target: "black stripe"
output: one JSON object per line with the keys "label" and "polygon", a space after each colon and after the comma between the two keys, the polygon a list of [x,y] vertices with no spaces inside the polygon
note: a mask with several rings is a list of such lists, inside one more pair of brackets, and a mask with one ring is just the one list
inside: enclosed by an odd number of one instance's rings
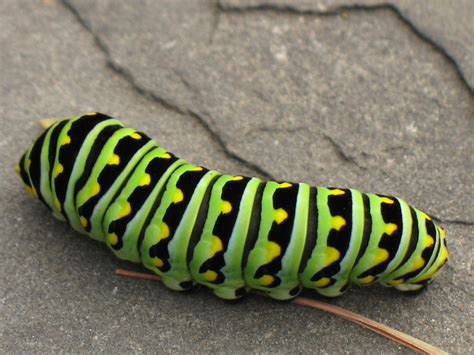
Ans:
{"label": "black stripe", "polygon": [[27,169],[25,164],[26,160],[26,153],[24,153],[21,158],[19,164],[18,164],[20,168],[20,176],[23,182],[26,186],[31,187],[31,184],[29,176],[27,172]]}
{"label": "black stripe", "polygon": [[254,201],[252,208],[251,218],[249,223],[249,227],[245,243],[241,266],[243,270],[247,263],[249,255],[251,251],[254,247],[256,243],[258,237],[258,233],[260,228],[261,217],[262,201],[263,191],[266,185],[266,182],[261,182],[257,189],[255,196]]}
{"label": "black stripe", "polygon": [[50,180],[50,190],[53,191],[53,185],[54,181],[53,172],[54,163],[56,158],[56,151],[59,135],[62,130],[66,124],[68,120],[64,120],[59,123],[53,130],[50,136],[50,140],[48,149],[49,169],[48,176],[49,174]]}
{"label": "black stripe", "polygon": [[[190,165],[185,167],[185,170],[179,174],[174,187],[182,191],[183,199],[177,203],[172,202],[167,206],[162,219],[161,220],[169,227],[169,238],[165,238],[160,240],[150,247],[149,252],[150,257],[159,257],[163,262],[163,266],[157,268],[164,273],[171,269],[171,263],[169,245],[173,240],[179,227],[183,222],[183,217],[185,214],[196,191],[202,180],[210,171],[204,168],[195,171]],[[187,260],[183,260],[186,266],[187,268]]]}
{"label": "black stripe", "polygon": [[[175,156],[169,159],[160,158],[155,155],[148,163],[143,172],[150,175],[150,184],[141,186],[137,184],[133,186],[134,189],[127,198],[127,202],[131,205],[131,213],[128,215],[110,222],[108,228],[108,233],[115,233],[118,237],[118,242],[111,247],[116,250],[120,250],[123,246],[123,236],[125,235],[128,225],[136,216],[141,211],[141,207],[148,201],[150,194],[154,191],[162,176],[177,159]],[[148,152],[147,152],[139,163],[140,165],[144,159],[147,159],[148,155],[162,148],[155,146]],[[123,192],[119,192],[113,199],[110,206],[118,199]],[[137,165],[132,173],[135,174],[138,168],[138,163]],[[129,183],[130,177],[129,175],[126,183],[127,185]],[[141,229],[136,234],[140,235]]]}
{"label": "black stripe", "polygon": [[363,256],[368,246],[371,233],[372,229],[372,218],[370,212],[370,202],[369,198],[366,193],[361,193],[363,199],[364,217],[364,224],[363,229],[362,240],[358,254],[353,267],[357,266],[358,263]]}
{"label": "black stripe", "polygon": [[[109,202],[104,208],[104,212],[100,221],[100,225],[104,228],[104,222],[107,212],[109,208],[116,200],[120,195],[126,186],[130,178],[136,170],[147,154],[158,148],[157,146],[153,146],[143,154],[133,168],[129,172],[120,185]],[[111,247],[118,251],[123,246],[122,241],[123,234],[124,234],[128,223],[130,221],[134,218],[138,209],[133,208],[136,207],[131,204],[131,213],[123,218],[126,222],[124,225],[123,233],[115,233],[120,241],[115,245]],[[114,222],[116,223],[121,220],[116,220],[111,222],[111,226]],[[104,234],[107,234],[107,229],[103,229]],[[110,225],[108,231],[110,232]],[[126,164],[129,165],[130,161]],[[128,199],[126,200],[130,203]]]}
{"label": "black stripe", "polygon": [[[396,269],[391,272],[392,273],[396,271],[402,267],[409,259],[413,254],[415,252],[419,237],[418,221],[415,210],[410,206],[409,205],[412,222],[412,232],[410,238],[409,245],[406,253],[405,256],[400,264]],[[396,279],[400,279],[402,277],[400,277]]]}
{"label": "black stripe", "polygon": [[[413,271],[405,274],[399,277],[398,279],[408,280],[422,275],[422,271],[430,269],[429,268],[433,263],[436,259],[436,256],[428,266],[428,264],[433,254],[437,253],[440,246],[439,242],[436,246],[436,231],[433,222],[426,220],[425,224],[427,228],[427,234],[433,238],[433,244],[423,249],[421,256],[424,261],[424,265],[420,268]],[[433,230],[435,233],[434,235],[432,234]],[[432,231],[428,231],[429,228]]]}
{"label": "black stripe", "polygon": [[[231,176],[231,179],[226,181],[223,185],[220,194],[218,193],[220,200],[229,202],[232,207],[231,211],[227,213],[220,213],[215,222],[212,229],[212,234],[218,237],[222,243],[222,249],[206,260],[200,265],[199,270],[200,274],[210,271],[216,272],[217,276],[215,280],[211,283],[218,284],[225,282],[225,275],[221,271],[226,265],[225,255],[228,250],[229,243],[232,237],[239,214],[241,212],[240,207],[244,191],[248,185],[250,178],[244,177],[240,180],[233,180]],[[241,236],[235,236],[238,238],[245,238],[247,234]],[[214,196],[212,191],[211,198]]]}
{"label": "black stripe", "polygon": [[280,254],[268,262],[259,266],[255,272],[253,278],[258,279],[265,275],[269,275],[273,277],[273,282],[265,287],[275,288],[279,286],[281,282],[281,279],[278,275],[279,271],[283,268],[282,260],[286,254],[291,241],[295,217],[297,200],[300,190],[300,184],[292,183],[290,187],[281,187],[277,186],[272,195],[272,209],[277,210],[282,209],[287,212],[288,217],[279,223],[273,220],[267,235],[267,241],[276,243],[280,248]]}
{"label": "black stripe", "polygon": [[[88,179],[97,160],[101,153],[103,148],[108,140],[111,138],[114,133],[123,127],[119,125],[110,125],[112,126],[107,126],[102,129],[92,144],[92,146],[86,158],[86,161],[84,169],[80,178],[78,179],[74,188],[74,206],[76,203],[76,198],[78,193],[84,186]],[[79,160],[82,157],[78,157]]]}
{"label": "black stripe", "polygon": [[[54,180],[55,194],[61,205],[64,204],[71,175],[74,167],[80,150],[84,143],[84,140],[87,136],[94,128],[98,124],[110,119],[110,117],[98,114],[100,115],[88,116],[83,116],[72,122],[66,134],[70,139],[70,143],[59,146],[59,150],[57,159],[58,163],[62,165],[63,170]],[[67,220],[68,218],[63,208],[62,213]]]}
{"label": "black stripe", "polygon": [[[435,244],[437,243],[436,247],[432,252],[430,255],[430,259],[432,256],[431,264],[425,266],[427,271],[436,261],[438,257],[438,255],[441,249],[442,243],[441,235],[440,234],[432,220],[430,220],[426,219],[425,223],[427,232],[429,235],[433,237],[433,243]],[[429,259],[426,259],[426,263],[428,263]]]}
{"label": "black stripe", "polygon": [[44,141],[47,131],[44,131],[41,136],[37,139],[32,148],[29,157],[31,161],[31,164],[29,168],[29,173],[31,178],[31,182],[35,189],[38,197],[40,201],[50,209],[49,205],[46,202],[41,194],[41,151],[44,144]]}
{"label": "black stripe", "polygon": [[[327,237],[326,246],[328,247],[335,248],[340,254],[339,259],[324,267],[313,276],[312,281],[316,281],[323,277],[331,278],[341,271],[341,263],[349,249],[352,229],[352,224],[353,200],[351,191],[347,189],[340,189],[345,193],[336,195],[330,194],[328,197],[327,203],[331,216],[341,216],[347,222],[338,230],[331,228]],[[331,283],[324,287],[328,287],[334,283]],[[332,190],[339,188],[330,188]]]}
{"label": "black stripe", "polygon": [[382,221],[387,224],[390,223],[396,224],[397,228],[390,236],[384,232],[379,240],[378,247],[387,251],[389,255],[386,260],[373,266],[358,276],[358,278],[363,278],[370,275],[374,276],[378,275],[383,277],[388,266],[395,257],[399,249],[401,241],[403,228],[403,221],[401,207],[399,200],[397,198],[390,196],[386,196],[378,195],[381,197],[387,197],[395,202],[392,204],[382,202],[380,206]]}
{"label": "black stripe", "polygon": [[[147,229],[151,221],[157,210],[160,206],[162,197],[166,189],[167,184],[170,179],[176,171],[178,169],[183,166],[187,162],[183,161],[181,163],[177,164],[173,171],[171,172],[163,183],[162,187],[157,196],[146,218],[140,233],[137,243],[137,247],[138,253],[141,258],[141,246],[143,242],[145,235]],[[168,152],[173,158],[177,158],[173,154]]]}
{"label": "black stripe", "polygon": [[[91,197],[80,206],[78,206],[78,213],[89,221],[92,216],[97,205],[104,195],[108,194],[111,187],[117,183],[117,179],[123,175],[125,169],[131,169],[124,178],[118,187],[113,198],[122,190],[125,181],[129,179],[131,173],[147,153],[155,147],[151,147],[144,152],[140,152],[151,140],[141,132],[136,132],[141,134],[142,138],[137,140],[127,135],[121,137],[113,148],[113,153],[119,156],[119,163],[115,165],[106,164],[100,172],[97,178],[97,182],[100,187],[99,193]],[[85,228],[89,232],[92,226],[89,222]],[[102,205],[105,211],[110,205],[110,200],[107,205]],[[102,226],[104,214],[99,224]],[[132,162],[135,158],[139,161]]]}
{"label": "black stripe", "polygon": [[194,249],[198,242],[202,234],[208,211],[212,188],[219,177],[223,175],[218,174],[211,179],[208,184],[200,206],[198,212],[193,228],[188,245],[186,257],[186,262],[189,269],[189,264],[192,258]]}
{"label": "black stripe", "polygon": [[318,216],[317,199],[317,188],[311,186],[309,196],[308,217],[307,232],[305,244],[300,265],[299,269],[299,273],[304,271],[311,256],[316,245],[317,241]]}

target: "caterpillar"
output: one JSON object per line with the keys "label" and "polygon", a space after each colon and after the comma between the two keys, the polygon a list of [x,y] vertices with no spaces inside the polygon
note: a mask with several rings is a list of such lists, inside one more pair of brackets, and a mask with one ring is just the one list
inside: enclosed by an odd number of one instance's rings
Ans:
{"label": "caterpillar", "polygon": [[23,155],[16,168],[27,190],[50,209],[54,217],[70,224],[75,230],[107,245],[118,258],[139,263],[160,276],[167,287],[181,291],[188,290],[199,284],[209,287],[219,297],[230,300],[240,298],[250,289],[261,290],[277,300],[286,300],[296,297],[303,288],[313,289],[323,296],[332,297],[343,294],[350,284],[367,285],[377,283],[403,291],[416,291],[425,287],[448,259],[444,229],[435,224],[430,216],[396,197],[362,192],[352,189],[329,187],[312,187],[307,184],[282,181],[266,181],[253,177],[227,175],[188,163],[161,147],[145,134],[126,127],[117,119],[98,113],[90,113],[58,121],[48,127]]}

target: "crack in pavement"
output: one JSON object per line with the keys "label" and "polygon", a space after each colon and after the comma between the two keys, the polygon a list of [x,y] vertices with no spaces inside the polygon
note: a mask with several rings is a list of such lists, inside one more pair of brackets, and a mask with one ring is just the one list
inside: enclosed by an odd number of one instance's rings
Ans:
{"label": "crack in pavement", "polygon": [[214,41],[215,34],[219,25],[220,21],[220,16],[221,12],[219,6],[219,0],[214,0],[214,4],[212,12],[213,14],[213,21],[210,33],[209,41],[209,45],[212,46]]}
{"label": "crack in pavement", "polygon": [[[435,222],[439,224],[451,224],[469,226],[474,226],[474,222],[472,221],[468,221],[460,219],[448,219],[439,217],[435,212],[432,212],[426,211],[432,219]],[[403,182],[406,186],[410,186],[410,183],[407,181],[401,176],[395,176],[391,174],[383,169],[378,169],[379,172],[383,175],[391,179],[395,178],[403,180]]]}
{"label": "crack in pavement", "polygon": [[345,161],[353,164],[363,171],[367,170],[368,169],[364,166],[360,165],[355,159],[347,154],[339,143],[334,140],[331,136],[326,133],[323,132],[322,135],[327,141],[331,143],[337,154],[341,159]]}
{"label": "crack in pavement", "polygon": [[429,215],[432,219],[435,222],[439,224],[451,224],[467,226],[474,226],[474,222],[472,221],[467,221],[459,219],[444,219],[432,213],[429,213]]}
{"label": "crack in pavement", "polygon": [[237,161],[246,167],[254,171],[261,176],[266,179],[274,180],[274,177],[268,172],[256,164],[246,160],[230,150],[216,131],[212,129],[202,116],[196,112],[186,108],[182,108],[177,104],[157,95],[152,91],[140,86],[130,71],[126,68],[114,62],[109,49],[102,39],[94,31],[87,21],[82,16],[78,10],[70,3],[66,0],[61,0],[61,4],[71,13],[81,26],[91,35],[96,46],[101,50],[105,57],[106,65],[114,72],[127,81],[136,92],[141,96],[152,101],[177,114],[188,116],[195,119],[208,133],[220,147],[223,153],[233,160]]}
{"label": "crack in pavement", "polygon": [[454,57],[450,54],[448,50],[438,43],[427,34],[422,31],[394,5],[389,3],[382,3],[370,5],[364,4],[360,4],[342,5],[331,8],[329,10],[301,9],[289,4],[273,4],[265,3],[254,5],[235,6],[222,3],[220,0],[216,3],[220,11],[226,13],[234,13],[239,14],[255,12],[270,12],[302,16],[323,17],[332,17],[342,15],[351,12],[375,12],[387,10],[393,14],[417,36],[421,40],[429,45],[436,51],[442,55],[445,59],[454,69],[458,77],[473,97],[474,95],[474,87],[471,87],[460,66]]}
{"label": "crack in pavement", "polygon": [[[255,12],[274,12],[274,13],[316,17],[330,17],[339,16],[349,12],[366,12],[389,11],[393,14],[417,36],[422,41],[426,43],[442,56],[454,69],[458,77],[471,95],[474,95],[474,88],[470,86],[460,66],[454,57],[450,54],[448,50],[422,31],[394,5],[389,3],[382,3],[370,5],[364,4],[340,5],[327,10],[305,9],[301,9],[289,4],[273,4],[265,3],[254,5],[235,6],[223,4],[221,0],[217,0],[217,5],[220,12],[227,13],[235,13],[239,14]],[[353,164],[362,170],[367,170],[367,167],[359,165],[353,157],[346,154],[342,147],[328,134],[323,133],[323,137],[332,144],[339,157],[345,161]],[[433,219],[441,223],[474,226],[474,222],[457,219],[442,219],[433,215]],[[440,105],[438,101],[434,102],[439,106]]]}
{"label": "crack in pavement", "polygon": [[255,132],[274,133],[290,133],[305,132],[309,129],[305,126],[298,126],[289,128],[285,128],[273,126],[274,127],[265,126],[261,126],[255,128],[251,130],[246,131],[245,135],[247,135]]}
{"label": "crack in pavement", "polygon": [[[195,119],[198,124],[206,130],[211,137],[219,146],[224,154],[267,179],[276,180],[273,176],[255,163],[248,161],[231,151],[220,136],[198,112],[187,108],[183,108],[171,101],[155,94],[154,92],[139,85],[129,70],[113,61],[109,48],[100,37],[92,28],[73,5],[66,0],[61,0],[61,4],[73,15],[78,22],[92,37],[95,44],[105,56],[106,66],[129,83],[134,90],[141,96],[152,101],[177,114],[184,115]],[[391,10],[420,37],[441,52],[456,68],[464,84],[470,89],[469,85],[460,70],[456,62],[447,51],[418,30],[396,7],[390,4],[341,6],[328,11],[302,10],[289,5],[282,6],[266,4],[244,7],[228,7],[217,1],[216,6],[219,12],[235,12],[239,13],[261,11],[271,11],[279,13],[287,13],[300,15],[321,16],[336,16],[348,11],[366,11]],[[349,156],[333,138],[324,133],[323,137],[332,144],[338,156],[343,160],[355,165],[362,170],[367,170],[367,168],[358,164],[353,157]],[[433,220],[444,223],[474,226],[474,222],[455,219],[442,219],[433,215]],[[186,81],[181,73],[175,72],[188,89],[196,92],[195,88]],[[217,19],[212,32],[217,31],[218,23]]]}

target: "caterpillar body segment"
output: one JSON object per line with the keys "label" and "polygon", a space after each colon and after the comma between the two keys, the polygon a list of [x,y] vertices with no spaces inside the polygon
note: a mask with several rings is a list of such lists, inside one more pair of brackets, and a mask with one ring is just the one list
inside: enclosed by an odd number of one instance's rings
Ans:
{"label": "caterpillar body segment", "polygon": [[257,178],[227,175],[188,163],[168,152],[144,134],[123,126],[120,121],[102,114],[92,113],[55,122],[46,129],[21,158],[17,170],[28,191],[46,205],[56,218],[66,221],[76,230],[106,244],[118,258],[140,263],[161,276],[166,285],[175,290],[187,290],[199,283],[211,288],[218,297],[235,300],[245,294],[248,288],[261,290],[278,300],[292,299],[304,288],[309,288],[329,297],[341,295],[351,283],[366,285],[376,282],[405,291],[417,290],[428,284],[448,257],[443,229],[435,224],[429,216],[396,197],[363,193],[353,189],[313,187],[303,183],[263,181]]}

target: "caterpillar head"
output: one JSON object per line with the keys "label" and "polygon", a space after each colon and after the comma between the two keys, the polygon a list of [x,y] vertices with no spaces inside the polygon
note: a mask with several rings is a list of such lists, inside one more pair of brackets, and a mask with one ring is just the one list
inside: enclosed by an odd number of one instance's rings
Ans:
{"label": "caterpillar head", "polygon": [[38,198],[43,201],[42,197],[38,195],[39,193],[38,189],[40,176],[40,171],[31,171],[32,162],[32,151],[36,155],[38,155],[38,157],[33,157],[33,159],[39,159],[39,151],[41,150],[41,146],[44,139],[47,133],[58,120],[59,119],[48,118],[44,118],[39,121],[40,126],[46,129],[41,136],[34,142],[30,146],[28,149],[21,157],[18,164],[15,167],[15,171],[20,177],[26,189],[33,197]]}
{"label": "caterpillar head", "polygon": [[15,171],[20,177],[22,181],[25,186],[26,191],[28,191],[33,197],[37,198],[38,196],[37,192],[30,178],[28,167],[31,165],[31,160],[26,158],[27,151],[22,156],[19,162],[15,167]]}
{"label": "caterpillar head", "polygon": [[21,157],[15,168],[23,183],[27,192],[35,198],[37,198],[51,210],[52,208],[52,200],[49,179],[49,173],[48,166],[52,156],[43,153],[47,152],[43,148],[45,144],[45,141],[53,127],[50,123],[48,127],[42,124],[43,127],[47,128],[31,145]]}

